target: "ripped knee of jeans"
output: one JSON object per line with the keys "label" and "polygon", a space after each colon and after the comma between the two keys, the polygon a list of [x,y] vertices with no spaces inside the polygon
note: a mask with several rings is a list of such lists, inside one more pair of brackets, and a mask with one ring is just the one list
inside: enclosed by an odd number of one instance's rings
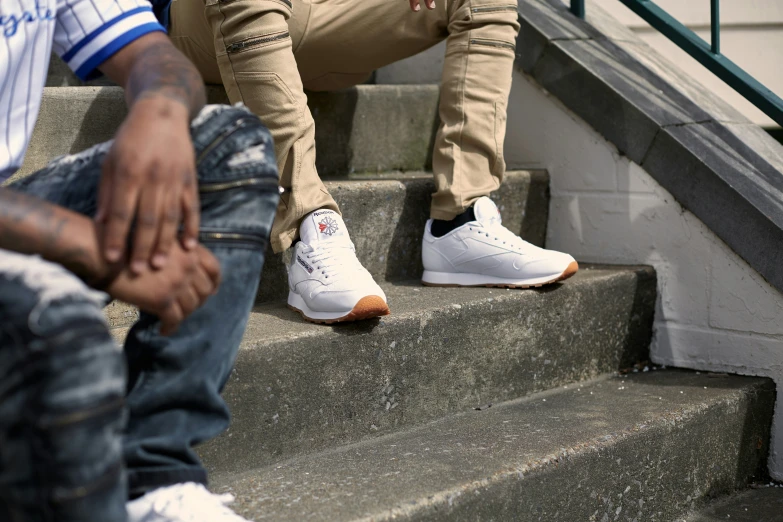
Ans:
{"label": "ripped knee of jeans", "polygon": [[[74,315],[87,315],[91,321],[97,319],[105,325],[101,309],[108,301],[108,296],[104,293],[91,289],[75,275],[60,265],[46,261],[38,256],[25,255],[0,249],[0,278],[12,282],[16,282],[30,294],[31,303],[26,326],[36,335],[43,335],[51,322],[50,314],[58,316],[58,322],[64,322],[75,319]],[[60,302],[68,303],[63,307],[67,311],[51,313],[53,308]]]}
{"label": "ripped knee of jeans", "polygon": [[191,131],[196,152],[199,178],[199,189],[202,194],[220,192],[244,186],[265,184],[277,190],[278,171],[272,136],[260,119],[240,103],[234,106],[222,105],[207,105],[194,120],[191,127]]}

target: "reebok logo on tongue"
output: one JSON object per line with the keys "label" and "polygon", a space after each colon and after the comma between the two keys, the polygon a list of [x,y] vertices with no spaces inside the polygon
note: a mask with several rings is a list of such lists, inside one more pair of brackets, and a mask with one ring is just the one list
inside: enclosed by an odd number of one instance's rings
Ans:
{"label": "reebok logo on tongue", "polygon": [[336,220],[326,215],[318,224],[319,231],[323,234],[330,236],[337,232],[339,230],[339,226]]}
{"label": "reebok logo on tongue", "polygon": [[300,228],[300,235],[302,240],[305,244],[312,245],[319,241],[331,241],[349,237],[345,225],[340,216],[337,212],[330,210],[324,209],[308,214],[307,218],[302,224]]}

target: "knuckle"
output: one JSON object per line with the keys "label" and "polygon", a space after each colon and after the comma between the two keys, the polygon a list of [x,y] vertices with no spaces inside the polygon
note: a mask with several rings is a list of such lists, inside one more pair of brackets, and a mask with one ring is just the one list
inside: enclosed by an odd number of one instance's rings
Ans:
{"label": "knuckle", "polygon": [[156,226],[157,222],[157,216],[152,212],[143,212],[137,215],[137,225],[141,227],[147,228],[151,228]]}
{"label": "knuckle", "polygon": [[129,210],[123,207],[118,206],[114,206],[110,211],[109,215],[113,220],[122,222],[129,221],[131,216]]}
{"label": "knuckle", "polygon": [[170,224],[176,224],[179,220],[180,219],[179,214],[176,210],[167,210],[164,216],[165,221]]}
{"label": "knuckle", "polygon": [[121,169],[117,171],[115,175],[119,181],[123,182],[127,184],[136,184],[137,180],[138,180],[138,176],[134,170],[126,169]]}
{"label": "knuckle", "polygon": [[159,293],[153,296],[152,301],[153,307],[157,310],[164,311],[170,308],[173,302],[173,298],[169,294],[165,293]]}

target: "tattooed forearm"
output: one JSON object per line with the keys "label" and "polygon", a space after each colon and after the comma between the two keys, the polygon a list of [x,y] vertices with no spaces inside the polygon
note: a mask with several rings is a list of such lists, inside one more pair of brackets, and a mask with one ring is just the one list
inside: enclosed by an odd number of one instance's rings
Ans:
{"label": "tattooed forearm", "polygon": [[130,105],[139,100],[154,96],[162,96],[182,103],[188,110],[192,119],[199,112],[206,102],[206,97],[203,82],[199,74],[193,65],[167,40],[153,39],[154,40],[139,48],[133,57],[126,88],[126,97]]}
{"label": "tattooed forearm", "polygon": [[89,218],[43,201],[9,189],[0,188],[0,248],[25,254],[37,254],[46,259],[62,265],[87,282],[104,280],[112,270],[105,264],[100,256],[95,226]]}

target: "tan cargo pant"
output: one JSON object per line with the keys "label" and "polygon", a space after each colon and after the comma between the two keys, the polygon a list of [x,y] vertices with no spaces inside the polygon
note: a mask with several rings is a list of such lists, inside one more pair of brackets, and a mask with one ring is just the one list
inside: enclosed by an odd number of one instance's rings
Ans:
{"label": "tan cargo pant", "polygon": [[375,69],[418,53],[446,39],[447,47],[441,86],[439,113],[441,122],[434,145],[433,163],[436,191],[432,198],[431,218],[450,220],[500,185],[504,173],[503,146],[506,123],[506,108],[511,82],[516,36],[519,29],[516,0],[436,0],[436,10],[411,11],[407,0],[173,0],[170,35],[175,45],[196,64],[207,83],[224,84],[231,102],[243,102],[262,119],[274,137],[283,193],[272,231],[272,245],[276,253],[288,248],[297,235],[300,221],[307,213],[323,207],[340,211],[318,176],[315,165],[314,122],[306,103],[304,88],[317,91],[342,89],[365,81]]}

